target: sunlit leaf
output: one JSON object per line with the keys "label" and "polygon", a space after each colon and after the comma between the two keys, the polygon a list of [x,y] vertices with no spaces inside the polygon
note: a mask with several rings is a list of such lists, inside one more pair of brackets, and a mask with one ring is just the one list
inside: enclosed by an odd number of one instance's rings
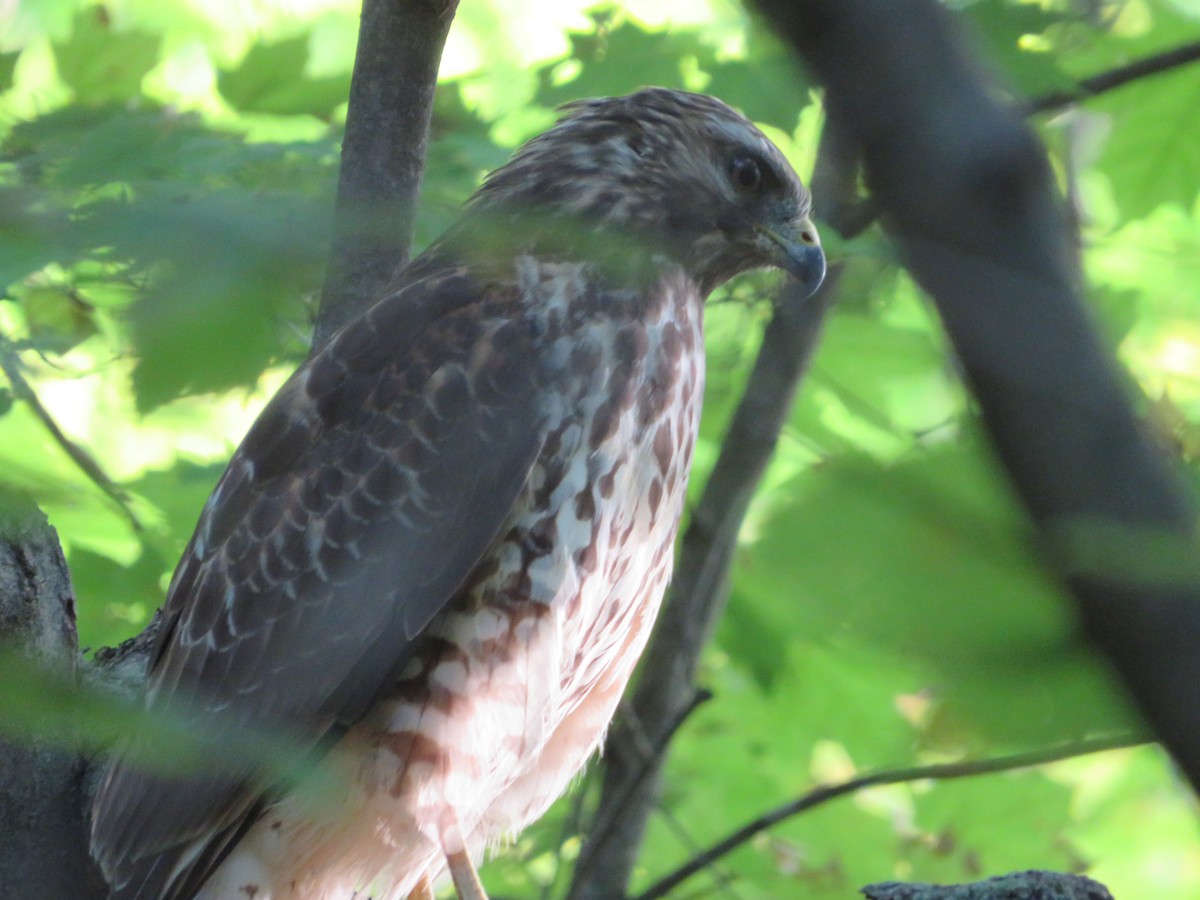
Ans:
{"label": "sunlit leaf", "polygon": [[983,0],[965,5],[963,12],[972,27],[972,36],[982,41],[990,61],[997,64],[1018,91],[1027,97],[1073,87],[1073,79],[1061,68],[1057,56],[1047,47],[1033,47],[1025,39],[1030,36],[1041,36],[1052,26],[1067,20],[1067,16],[1056,8],[1034,4],[1009,2],[1005,0]]}
{"label": "sunlit leaf", "polygon": [[221,70],[218,80],[219,90],[229,102],[242,111],[283,115],[308,114],[326,119],[336,107],[346,102],[350,79],[349,74],[313,78],[306,73],[309,54],[307,35],[271,43],[256,43],[236,69]]}
{"label": "sunlit leaf", "polygon": [[138,95],[143,77],[158,61],[160,40],[158,36],[132,31],[118,31],[113,28],[106,7],[94,6],[79,13],[75,20],[72,35],[68,41],[55,45],[55,57],[59,76],[72,88],[79,103],[89,105],[124,101]]}
{"label": "sunlit leaf", "polygon": [[958,713],[993,735],[1017,742],[1074,738],[1093,730],[1113,730],[1129,722],[1108,676],[1079,642],[1068,606],[1033,553],[1016,512],[980,456],[960,449],[933,451],[891,468],[849,459],[807,475],[796,501],[783,512],[740,569],[745,590],[792,597],[793,627],[809,634],[850,635],[917,661],[931,671],[930,687],[953,700]]}

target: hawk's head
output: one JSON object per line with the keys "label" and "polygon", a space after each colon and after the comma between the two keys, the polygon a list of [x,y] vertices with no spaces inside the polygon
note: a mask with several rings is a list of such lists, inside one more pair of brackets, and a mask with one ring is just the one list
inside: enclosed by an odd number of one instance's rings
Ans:
{"label": "hawk's head", "polygon": [[[612,252],[629,255],[665,254],[683,265],[706,293],[739,272],[758,267],[781,266],[814,290],[824,276],[825,262],[811,217],[811,198],[784,156],[751,122],[719,100],[705,95],[652,87],[624,97],[577,101],[565,107],[565,115],[555,126],[524,145],[509,163],[492,174],[468,205],[469,219],[488,220],[527,250],[561,252],[578,246],[583,237],[592,252],[605,243]],[[513,227],[511,217],[520,217],[519,227]]]}

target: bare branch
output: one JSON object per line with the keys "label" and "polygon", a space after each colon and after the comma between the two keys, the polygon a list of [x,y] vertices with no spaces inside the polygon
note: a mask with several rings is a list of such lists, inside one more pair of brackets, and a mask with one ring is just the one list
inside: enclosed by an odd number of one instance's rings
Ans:
{"label": "bare branch", "polygon": [[13,396],[23,401],[76,466],[111,500],[115,503],[131,524],[135,531],[142,531],[143,527],[129,505],[129,496],[121,487],[111,480],[88,451],[76,443],[64,433],[48,410],[44,407],[33,388],[24,377],[16,350],[11,341],[6,335],[0,333],[0,368],[8,379],[12,388]]}
{"label": "bare branch", "polygon": [[414,215],[424,164],[438,65],[458,0],[364,0],[342,153],[332,249],[313,337],[313,348],[320,348],[339,328],[381,297],[391,278],[408,260],[412,240]]}
{"label": "bare branch", "polygon": [[1032,99],[1025,104],[1026,111],[1031,114],[1055,110],[1108,92],[1149,76],[1166,72],[1189,63],[1200,60],[1200,41],[1184,45],[1084,79],[1073,90],[1053,92]]}
{"label": "bare branch", "polygon": [[[948,11],[933,0],[811,0],[798,4],[763,1],[761,8],[825,84],[828,113],[862,149],[867,180],[910,272],[934,299],[981,410],[992,443],[1022,502],[1060,558],[1053,561],[1076,600],[1084,629],[1112,662],[1147,718],[1195,785],[1200,785],[1200,707],[1190,686],[1200,681],[1200,597],[1194,512],[1179,480],[1134,416],[1117,364],[1093,328],[1082,297],[1068,229],[1043,149],[1017,112],[998,101],[977,69]],[[1087,553],[1113,566],[1089,568]],[[1150,551],[1172,558],[1165,567]]]}
{"label": "bare branch", "polygon": [[1143,736],[1120,735],[1116,737],[1092,739],[1045,749],[990,759],[912,767],[876,772],[836,784],[817,788],[752,820],[657,882],[633,900],[655,900],[665,895],[692,876],[744,844],[760,833],[787,819],[833,800],[868,788],[926,780],[952,780],[1032,767],[1074,757],[1147,743]]}

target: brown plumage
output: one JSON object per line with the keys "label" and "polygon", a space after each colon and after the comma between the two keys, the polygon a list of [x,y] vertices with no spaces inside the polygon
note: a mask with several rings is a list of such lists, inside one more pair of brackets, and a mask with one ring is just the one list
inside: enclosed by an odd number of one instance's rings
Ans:
{"label": "brown plumage", "polygon": [[349,775],[350,788],[337,809],[316,812],[236,758],[208,772],[175,778],[145,773],[118,754],[109,766],[94,807],[93,847],[118,899],[403,897],[422,892],[448,865],[464,897],[473,892],[471,857],[541,815],[598,745],[644,644],[667,582],[697,427],[703,384],[702,300],[718,284],[747,268],[780,265],[815,288],[825,271],[806,192],[780,153],[746,119],[710,97],[652,88],[626,97],[574,103],[556,126],[528,143],[475,194],[454,227],[401,274],[395,290],[302,365],[256,421],[213,493],[171,584],[149,677],[148,703],[186,709],[210,732],[242,726],[280,732]]}

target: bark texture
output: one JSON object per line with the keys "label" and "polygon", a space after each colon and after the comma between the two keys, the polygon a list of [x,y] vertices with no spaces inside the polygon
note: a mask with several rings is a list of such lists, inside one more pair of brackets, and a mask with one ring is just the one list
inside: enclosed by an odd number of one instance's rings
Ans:
{"label": "bark texture", "polygon": [[[17,736],[0,740],[0,818],[5,838],[0,843],[0,894],[14,900],[53,897],[87,899],[101,896],[99,876],[87,852],[85,817],[79,799],[86,772],[86,760],[67,746]],[[73,684],[77,677],[78,656],[73,590],[56,533],[33,503],[22,497],[6,493],[0,496],[0,642],[0,653],[20,655],[33,672],[44,672],[46,678]]]}

